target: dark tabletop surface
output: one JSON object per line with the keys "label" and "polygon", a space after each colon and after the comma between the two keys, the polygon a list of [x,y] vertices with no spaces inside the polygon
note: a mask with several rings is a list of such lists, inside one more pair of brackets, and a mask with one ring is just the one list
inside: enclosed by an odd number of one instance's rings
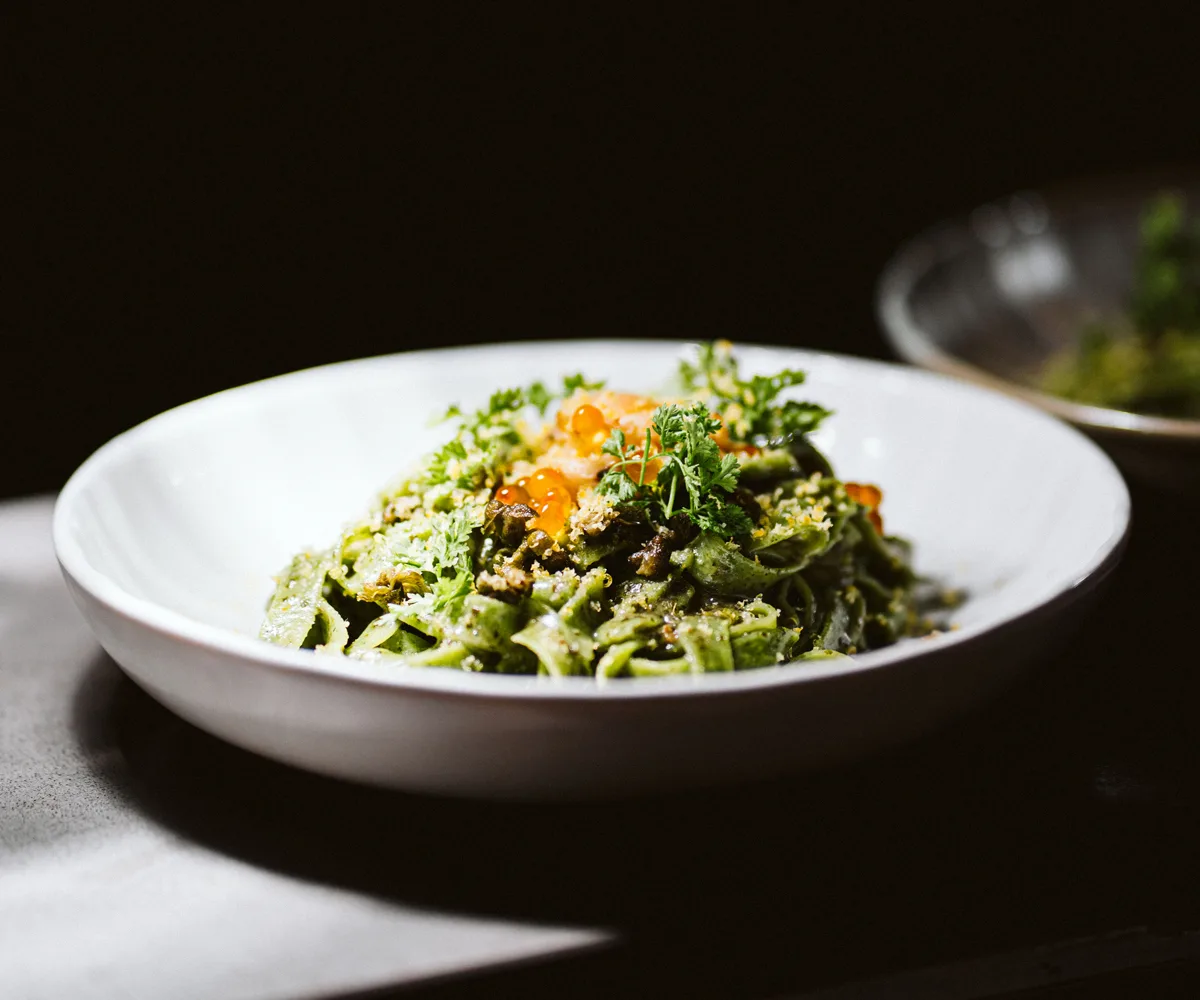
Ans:
{"label": "dark tabletop surface", "polygon": [[804,995],[840,985],[829,997],[1008,995],[1016,986],[1044,988],[1060,979],[1150,996],[1188,995],[1198,981],[1186,959],[1199,956],[1200,747],[1195,737],[1200,671],[1191,620],[1196,613],[1194,568],[1200,534],[1196,499],[1135,490],[1136,521],[1126,559],[1066,655],[1044,665],[983,711],[901,752],[833,772],[759,785],[632,802],[569,806],[480,804],[372,791],[301,773],[239,751],[184,724],[123,678],[113,691],[106,724],[129,764],[135,805],[182,835],[257,865],[441,911],[615,929],[614,947],[535,968],[487,973],[476,981],[426,986],[415,995],[509,992],[525,996],[614,996],[656,989],[665,995],[744,996]]}

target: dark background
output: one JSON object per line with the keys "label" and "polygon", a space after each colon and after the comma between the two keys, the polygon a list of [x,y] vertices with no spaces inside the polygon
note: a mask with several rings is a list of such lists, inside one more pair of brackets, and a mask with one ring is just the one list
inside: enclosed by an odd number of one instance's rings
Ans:
{"label": "dark background", "polygon": [[40,13],[12,48],[31,57],[27,133],[11,148],[30,169],[30,190],[10,192],[29,217],[31,240],[10,232],[3,396],[18,460],[0,464],[0,496],[52,490],[106,438],[167,407],[248,380],[329,361],[433,344],[545,337],[727,337],[887,356],[873,317],[873,282],[896,244],[929,223],[1020,187],[1197,158],[1196,15],[1179,8],[1026,3],[893,5],[832,15],[820,5],[781,2],[714,7],[638,5],[377,5],[377,19],[338,6],[317,20],[269,7],[216,14],[201,5],[146,15]]}

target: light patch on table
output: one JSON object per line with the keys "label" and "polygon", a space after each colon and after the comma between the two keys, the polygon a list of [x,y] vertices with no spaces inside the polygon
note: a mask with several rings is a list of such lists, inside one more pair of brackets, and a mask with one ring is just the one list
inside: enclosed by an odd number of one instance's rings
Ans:
{"label": "light patch on table", "polygon": [[0,504],[0,865],[0,997],[4,1000],[108,1000],[186,1000],[214,997],[238,1000],[317,997],[410,983],[437,976],[594,947],[611,940],[606,932],[437,913],[265,870],[183,839],[147,818],[120,795],[125,760],[114,746],[83,746],[74,730],[74,697],[101,652],[66,592],[50,544],[50,499]]}

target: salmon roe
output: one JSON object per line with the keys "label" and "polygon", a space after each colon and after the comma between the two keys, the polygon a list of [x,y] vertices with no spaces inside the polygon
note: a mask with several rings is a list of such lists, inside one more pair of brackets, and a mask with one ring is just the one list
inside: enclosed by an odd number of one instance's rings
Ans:
{"label": "salmon roe", "polygon": [[601,410],[594,405],[585,403],[576,408],[566,422],[564,429],[568,429],[575,440],[576,450],[582,455],[595,452],[601,447],[608,436],[610,428]]}
{"label": "salmon roe", "polygon": [[525,488],[532,499],[540,501],[545,497],[548,491],[555,488],[569,493],[566,481],[561,472],[554,468],[543,467],[536,470],[529,478],[527,482],[518,481]]}
{"label": "salmon roe", "polygon": [[542,503],[537,506],[539,513],[530,526],[535,529],[539,529],[552,536],[557,535],[563,531],[570,513],[570,508],[563,504]]}
{"label": "salmon roe", "polygon": [[606,430],[607,424],[601,411],[596,407],[590,404],[583,404],[576,409],[570,418],[570,426],[573,433],[581,437],[589,437],[600,431]]}
{"label": "salmon roe", "polygon": [[557,468],[543,467],[537,469],[532,475],[519,479],[516,483],[501,488],[496,494],[496,499],[503,503],[524,503],[536,510],[537,516],[529,525],[530,529],[544,531],[552,536],[560,534],[575,506],[574,496],[564,476]]}
{"label": "salmon roe", "polygon": [[870,508],[878,507],[882,499],[882,492],[877,486],[852,482],[846,482],[844,485],[847,495],[854,501]]}
{"label": "salmon roe", "polygon": [[546,497],[535,505],[538,515],[531,524],[532,528],[541,530],[553,536],[562,532],[570,515],[574,508],[574,504],[567,493],[556,490],[552,490]]}
{"label": "salmon roe", "polygon": [[883,524],[881,516],[877,509],[882,500],[882,491],[876,486],[869,484],[862,484],[851,482],[846,482],[844,487],[848,496],[854,501],[867,507],[869,520],[879,533],[883,534]]}
{"label": "salmon roe", "polygon": [[528,493],[522,485],[518,484],[512,484],[500,487],[496,492],[495,499],[501,503],[506,505],[519,504],[528,504],[530,498]]}
{"label": "salmon roe", "polygon": [[541,505],[562,506],[573,506],[573,499],[569,491],[566,487],[551,487],[544,493],[539,502]]}

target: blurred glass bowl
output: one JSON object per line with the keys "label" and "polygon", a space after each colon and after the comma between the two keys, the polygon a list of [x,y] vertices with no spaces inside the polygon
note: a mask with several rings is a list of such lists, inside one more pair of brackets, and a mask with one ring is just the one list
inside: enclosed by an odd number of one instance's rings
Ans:
{"label": "blurred glass bowl", "polygon": [[1193,208],[1200,207],[1200,170],[1186,168],[1084,182],[1042,192],[1022,192],[975,209],[967,217],[938,224],[905,244],[885,267],[877,291],[878,315],[891,346],[903,359],[922,367],[983,384],[1022,398],[1084,430],[1106,448],[1130,476],[1153,486],[1189,489],[1200,487],[1200,421],[1158,417],[1076,403],[1042,393],[1036,385],[1047,359],[1076,340],[1085,321],[1121,314],[1131,286],[1140,215],[1147,201],[1166,188],[1182,193]]}

